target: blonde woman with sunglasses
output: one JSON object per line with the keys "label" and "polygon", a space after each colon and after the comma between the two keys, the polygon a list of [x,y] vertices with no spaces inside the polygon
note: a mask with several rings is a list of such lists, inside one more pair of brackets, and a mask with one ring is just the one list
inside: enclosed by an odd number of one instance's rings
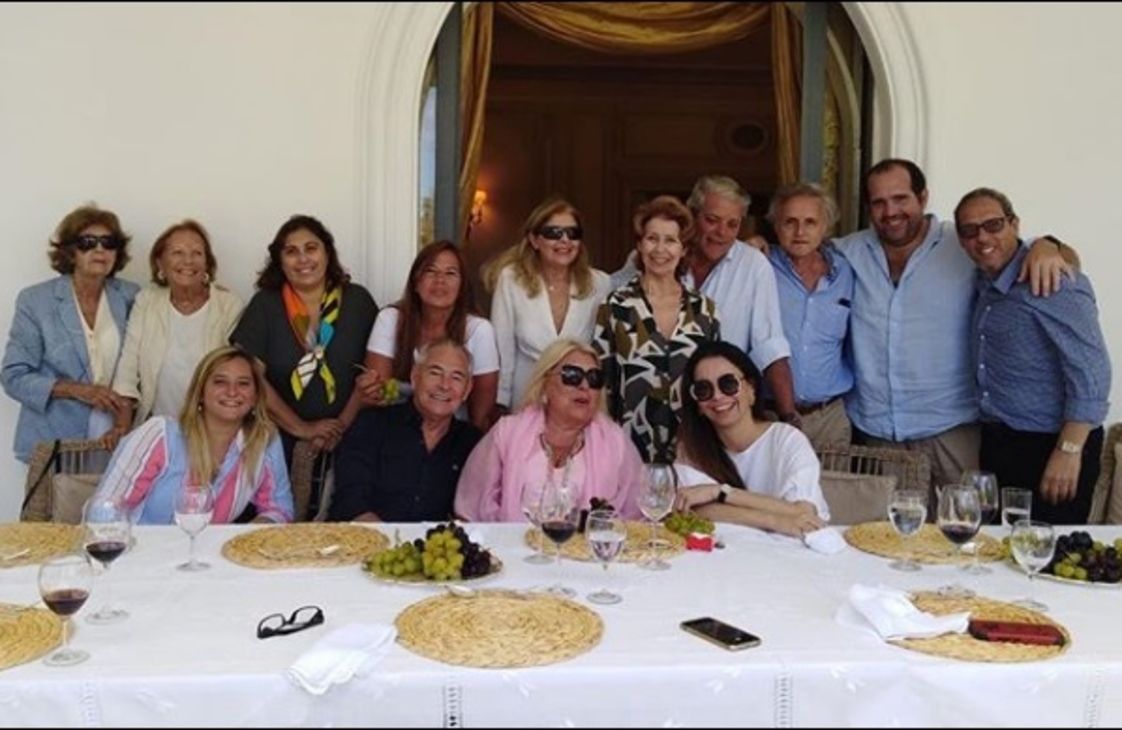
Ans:
{"label": "blonde woman with sunglasses", "polygon": [[529,378],[521,407],[516,413],[502,418],[476,446],[464,467],[456,490],[455,513],[464,519],[475,521],[520,521],[526,519],[523,507],[538,504],[546,484],[562,485],[574,495],[576,505],[586,509],[594,496],[608,501],[625,517],[638,518],[636,496],[644,471],[640,456],[622,429],[603,412],[604,376],[595,353],[588,345],[569,339],[561,339],[546,348]]}
{"label": "blonde woman with sunglasses", "polygon": [[742,350],[725,342],[713,342],[700,345],[687,363],[683,386],[684,393],[676,469],[681,484],[676,505],[679,510],[693,510],[713,520],[741,524],[798,537],[825,526],[830,516],[819,482],[820,464],[809,441],[798,429],[787,424],[762,420],[759,402],[760,374]]}
{"label": "blonde woman with sunglasses", "polygon": [[581,214],[571,203],[559,198],[552,198],[542,203],[530,213],[522,227],[519,243],[507,250],[488,266],[484,276],[486,287],[494,292],[491,305],[491,318],[499,350],[500,366],[497,403],[512,408],[522,400],[535,365],[544,350],[557,338],[569,338],[587,344],[592,338],[597,308],[611,288],[609,275],[590,266]]}

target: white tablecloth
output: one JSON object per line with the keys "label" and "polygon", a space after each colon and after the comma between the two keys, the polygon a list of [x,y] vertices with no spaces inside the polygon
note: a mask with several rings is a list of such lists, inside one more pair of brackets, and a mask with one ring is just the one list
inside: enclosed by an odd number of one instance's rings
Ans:
{"label": "white tablecloth", "polygon": [[[190,575],[173,569],[187,557],[187,537],[175,527],[137,528],[137,546],[112,566],[113,599],[132,614],[118,625],[94,626],[82,620],[104,602],[97,586],[74,623],[73,645],[93,654],[85,664],[57,669],[35,662],[0,672],[0,725],[129,726],[363,725],[386,726],[844,726],[848,725],[957,726],[1017,725],[1114,726],[1122,724],[1122,591],[1036,581],[1036,595],[1073,634],[1074,645],[1057,660],[1025,664],[978,664],[930,657],[882,643],[873,635],[837,624],[832,615],[854,582],[927,590],[956,579],[998,600],[1025,596],[1028,578],[1005,565],[994,565],[991,576],[972,577],[948,565],[906,575],[889,569],[886,560],[851,549],[830,557],[814,553],[791,540],[745,528],[719,527],[727,549],[679,556],[667,572],[648,572],[631,565],[612,565],[607,575],[596,564],[528,565],[520,525],[479,525],[488,545],[504,560],[504,571],[486,585],[519,588],[548,585],[560,578],[583,596],[607,583],[625,597],[616,606],[593,606],[606,623],[602,642],[590,652],[565,663],[523,670],[461,669],[422,658],[396,644],[374,672],[315,698],[297,687],[281,672],[328,631],[351,622],[391,623],[400,609],[432,593],[433,588],[390,586],[373,581],[354,567],[321,570],[257,571],[229,563],[218,554],[222,543],[247,527],[213,526],[200,535],[198,549],[214,568]],[[680,630],[680,621],[710,615],[760,635],[761,647],[728,653]],[[284,637],[257,640],[254,629],[262,617],[310,604],[323,607],[326,624]],[[38,601],[35,567],[0,570],[0,601],[27,604]],[[1113,540],[1122,528],[1092,528],[1093,533]],[[421,534],[422,525],[400,526],[404,539]]]}

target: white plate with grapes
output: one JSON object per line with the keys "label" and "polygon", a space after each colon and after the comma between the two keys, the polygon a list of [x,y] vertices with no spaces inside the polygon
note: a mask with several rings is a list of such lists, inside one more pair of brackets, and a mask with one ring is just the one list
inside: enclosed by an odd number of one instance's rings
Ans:
{"label": "white plate with grapes", "polygon": [[[1042,571],[1036,574],[1043,579],[1055,582],[1102,589],[1115,590],[1122,589],[1122,565],[1120,565],[1120,553],[1122,553],[1122,538],[1116,539],[1113,545],[1107,545],[1101,542],[1093,541],[1090,535],[1084,531],[1078,531],[1058,537],[1055,554],[1064,556],[1055,562],[1051,572]],[[1008,562],[1021,573],[1026,571],[1010,557]],[[1005,538],[1002,543],[1007,543],[1009,538]]]}
{"label": "white plate with grapes", "polygon": [[372,579],[379,582],[400,585],[443,585],[481,582],[498,574],[502,569],[502,562],[491,552],[470,539],[461,526],[453,524],[439,524],[428,530],[425,537],[399,543],[392,547],[375,553],[363,561],[362,570]]}

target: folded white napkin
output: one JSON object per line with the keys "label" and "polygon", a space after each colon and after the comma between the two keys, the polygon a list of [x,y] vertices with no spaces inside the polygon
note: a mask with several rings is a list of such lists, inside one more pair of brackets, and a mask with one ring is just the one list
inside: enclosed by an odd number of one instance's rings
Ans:
{"label": "folded white napkin", "polygon": [[835,618],[841,624],[875,631],[882,639],[917,638],[927,638],[949,633],[964,633],[967,629],[970,614],[968,612],[939,616],[921,611],[912,603],[906,592],[885,586],[870,586],[858,584],[851,587],[846,600],[837,611]]}
{"label": "folded white napkin", "polygon": [[312,694],[322,695],[334,684],[341,684],[353,678],[356,673],[368,671],[385,656],[396,637],[396,629],[391,625],[352,623],[335,630],[321,639],[300,657],[286,672],[296,683]]}
{"label": "folded white napkin", "polygon": [[804,534],[803,539],[806,546],[816,552],[831,555],[843,551],[848,547],[844,538],[836,528],[829,526]]}

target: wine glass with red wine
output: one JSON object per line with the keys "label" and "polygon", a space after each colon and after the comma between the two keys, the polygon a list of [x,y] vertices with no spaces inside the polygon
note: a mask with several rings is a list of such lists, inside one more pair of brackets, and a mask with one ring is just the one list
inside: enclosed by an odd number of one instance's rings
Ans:
{"label": "wine glass with red wine", "polygon": [[122,502],[115,498],[95,496],[85,504],[83,511],[83,523],[85,531],[84,543],[87,554],[103,566],[105,603],[97,612],[86,617],[87,623],[108,624],[128,618],[128,611],[113,606],[109,566],[126,551],[130,541],[131,527],[128,511]]}
{"label": "wine glass with red wine", "polygon": [[[959,553],[965,555],[962,548],[975,537],[981,525],[982,509],[978,491],[975,487],[962,485],[945,485],[938,490],[937,516],[937,524],[944,536],[958,548]],[[939,591],[943,596],[963,598],[973,596],[974,592],[958,585],[940,587]]]}
{"label": "wine glass with red wine", "polygon": [[[556,563],[560,569],[561,557],[561,546],[575,535],[579,522],[579,506],[573,489],[568,488],[564,483],[557,483],[550,481],[545,485],[538,511],[539,525],[542,531],[556,546]],[[559,584],[551,588],[549,592],[571,597],[576,595],[574,590]]]}
{"label": "wine glass with red wine", "polygon": [[[977,470],[967,470],[962,474],[961,483],[965,486],[972,486],[977,490],[980,504],[982,526],[991,524],[997,515],[999,504],[999,492],[997,478],[992,472]],[[986,574],[992,572],[989,568],[981,564],[979,557],[981,546],[980,542],[972,540],[969,546],[974,557],[972,562],[963,566],[964,570],[974,575]]]}
{"label": "wine glass with red wine", "polygon": [[73,553],[47,561],[40,566],[38,574],[38,585],[41,598],[51,611],[63,619],[63,647],[43,660],[45,664],[52,666],[71,666],[89,659],[89,652],[71,649],[69,645],[70,617],[84,605],[89,596],[94,576],[93,568],[86,554]]}

